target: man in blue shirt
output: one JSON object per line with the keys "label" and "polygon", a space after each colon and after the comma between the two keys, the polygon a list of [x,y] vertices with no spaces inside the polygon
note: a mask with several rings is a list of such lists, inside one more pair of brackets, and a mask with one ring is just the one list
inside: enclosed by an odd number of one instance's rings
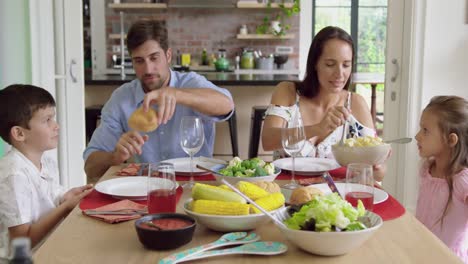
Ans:
{"label": "man in blue shirt", "polygon": [[[83,155],[85,162],[85,170],[88,176],[94,178],[102,176],[109,167],[120,164],[135,155],[140,162],[155,162],[167,159],[187,156],[180,146],[179,133],[180,122],[183,116],[199,116],[204,124],[205,142],[198,155],[212,156],[215,133],[214,122],[223,121],[231,117],[234,107],[231,94],[225,89],[219,88],[202,76],[192,72],[186,73],[173,72],[170,67],[173,52],[168,46],[167,31],[164,23],[159,21],[141,20],[132,25],[127,36],[127,47],[130,54],[137,79],[123,85],[114,91],[111,97],[102,109],[100,126],[96,129]],[[156,130],[145,135],[132,130],[128,126],[127,121],[131,114],[140,106],[154,108],[158,114],[159,126]]]}

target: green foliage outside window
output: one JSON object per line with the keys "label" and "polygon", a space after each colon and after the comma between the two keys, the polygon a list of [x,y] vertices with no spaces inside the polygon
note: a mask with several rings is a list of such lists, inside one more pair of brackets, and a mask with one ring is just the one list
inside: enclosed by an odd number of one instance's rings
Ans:
{"label": "green foliage outside window", "polygon": [[[385,73],[385,53],[386,37],[387,1],[383,0],[373,1],[359,0],[357,43],[357,51],[356,72],[362,72]],[[347,0],[342,0],[324,1],[316,0],[314,32],[316,33],[326,26],[336,26],[341,28],[351,34],[351,1]]]}

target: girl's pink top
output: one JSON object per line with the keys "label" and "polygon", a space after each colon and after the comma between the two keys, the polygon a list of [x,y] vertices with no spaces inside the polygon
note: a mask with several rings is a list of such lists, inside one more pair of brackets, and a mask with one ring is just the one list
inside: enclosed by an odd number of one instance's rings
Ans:
{"label": "girl's pink top", "polygon": [[420,173],[420,185],[416,211],[416,218],[420,221],[448,246],[464,263],[468,264],[468,169],[467,167],[453,177],[453,184],[452,199],[449,205],[448,210],[442,222],[439,220],[443,213],[449,196],[449,190],[448,185],[445,179],[437,178],[432,177],[429,171],[429,162],[426,162],[423,166]]}

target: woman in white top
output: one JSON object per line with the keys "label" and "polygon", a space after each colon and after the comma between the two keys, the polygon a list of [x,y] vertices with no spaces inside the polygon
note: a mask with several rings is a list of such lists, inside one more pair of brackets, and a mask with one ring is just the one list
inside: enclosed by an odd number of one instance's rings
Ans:
{"label": "woman in white top", "polygon": [[[347,137],[357,137],[376,134],[369,108],[362,96],[348,91],[354,60],[354,46],[351,36],[340,28],[328,26],[321,30],[314,38],[309,50],[305,79],[301,82],[282,82],[278,84],[272,96],[271,104],[267,110],[262,132],[262,144],[264,149],[268,151],[282,149],[280,130],[296,110],[303,122],[306,136],[309,140],[301,153],[302,156],[334,158],[331,152],[331,146],[340,140],[345,120],[348,120],[350,125]],[[374,179],[382,180],[385,170],[384,166],[374,166]]]}

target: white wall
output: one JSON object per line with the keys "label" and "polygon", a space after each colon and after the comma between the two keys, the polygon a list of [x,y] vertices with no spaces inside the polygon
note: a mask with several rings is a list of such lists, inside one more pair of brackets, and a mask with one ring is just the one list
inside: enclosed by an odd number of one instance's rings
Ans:
{"label": "white wall", "polygon": [[434,95],[450,94],[468,97],[468,23],[467,18],[468,14],[468,1],[464,0],[453,0],[448,2],[435,0],[431,0],[426,3],[426,10],[424,48],[422,90],[422,104],[423,108],[429,101]]}
{"label": "white wall", "polygon": [[[31,83],[31,59],[30,48],[29,27],[28,0],[17,0],[15,1],[0,1],[0,90],[11,84],[16,83]],[[0,156],[3,156],[4,150],[8,152],[9,146],[0,137]]]}
{"label": "white wall", "polygon": [[28,1],[24,0],[20,0],[16,1],[0,1],[0,89],[10,84],[17,83],[29,83],[31,80],[31,69],[30,65],[31,61],[30,54],[29,22],[28,5]]}
{"label": "white wall", "polygon": [[[411,63],[409,74],[409,83],[410,97],[409,108],[412,113],[407,113],[407,131],[413,138],[419,129],[419,120],[420,114],[433,96],[440,95],[457,95],[468,99],[468,1],[464,0],[441,1],[437,0],[414,0],[417,7],[412,18],[405,17],[405,23],[412,23],[413,29],[411,38],[415,43],[411,43],[409,55]],[[406,148],[404,168],[405,176],[403,189],[405,194],[402,201],[410,211],[414,211],[417,200],[419,163],[420,159],[415,142]]]}

